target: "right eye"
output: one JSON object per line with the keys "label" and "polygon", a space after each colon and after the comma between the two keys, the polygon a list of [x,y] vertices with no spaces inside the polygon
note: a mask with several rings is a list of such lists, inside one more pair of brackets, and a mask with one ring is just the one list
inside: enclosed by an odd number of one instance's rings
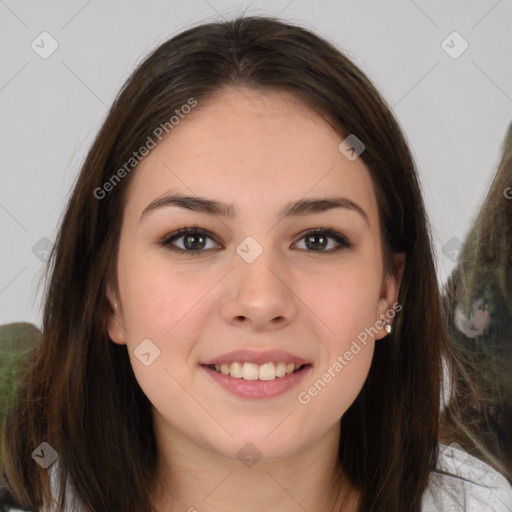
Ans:
{"label": "right eye", "polygon": [[[187,227],[165,236],[159,243],[162,246],[164,246],[171,250],[181,252],[186,252],[194,255],[208,250],[221,247],[215,241],[212,234],[205,230],[194,227],[193,228]],[[205,247],[207,244],[207,239],[209,239],[214,243],[213,247]],[[175,244],[176,240],[181,240],[181,247]]]}

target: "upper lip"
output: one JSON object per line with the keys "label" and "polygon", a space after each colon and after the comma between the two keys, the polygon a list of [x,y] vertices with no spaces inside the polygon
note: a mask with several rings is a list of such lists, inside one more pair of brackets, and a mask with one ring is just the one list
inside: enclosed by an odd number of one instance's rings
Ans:
{"label": "upper lip", "polygon": [[298,356],[282,350],[261,351],[243,350],[236,350],[219,356],[202,363],[204,365],[210,365],[231,364],[235,362],[244,363],[262,364],[270,362],[277,362],[292,363],[300,365],[310,364],[309,361]]}

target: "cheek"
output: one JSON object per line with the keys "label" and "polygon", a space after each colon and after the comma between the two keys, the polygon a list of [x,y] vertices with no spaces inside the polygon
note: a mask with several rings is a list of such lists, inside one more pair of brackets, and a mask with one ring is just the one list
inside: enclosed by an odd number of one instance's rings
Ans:
{"label": "cheek", "polygon": [[[187,411],[191,414],[197,414],[182,389],[190,387],[190,369],[187,362],[195,341],[201,332],[206,315],[201,297],[205,296],[212,284],[202,279],[191,279],[190,273],[170,264],[162,258],[156,258],[146,254],[137,255],[132,252],[129,259],[123,259],[120,252],[119,277],[120,292],[123,298],[123,307],[125,326],[127,333],[127,347],[135,377],[143,391],[156,409],[163,411],[167,410],[170,402],[181,411]],[[150,353],[144,362],[142,354]],[[138,348],[142,346],[146,347],[143,351]]]}
{"label": "cheek", "polygon": [[365,261],[361,258],[354,258],[333,270],[320,274],[316,274],[304,281],[300,295],[304,297],[310,297],[312,309],[317,315],[323,325],[321,332],[325,334],[324,338],[330,351],[344,351],[351,340],[367,328],[372,327],[377,319],[377,309],[380,295],[381,281],[380,268]]}
{"label": "cheek", "polygon": [[[132,367],[136,378],[144,392],[158,410],[170,401],[183,407],[188,407],[182,385],[188,388],[192,385],[191,379],[194,361],[191,354],[197,341],[207,329],[207,321],[217,304],[211,291],[219,277],[212,272],[203,272],[200,279],[192,266],[180,265],[172,265],[164,258],[143,254],[138,258],[134,253],[129,260],[124,260],[125,264],[120,266],[120,287],[123,298],[123,305],[128,349]],[[148,339],[157,347],[149,346],[158,355],[149,366],[143,365],[136,355],[141,353],[140,347],[142,342]]]}
{"label": "cheek", "polygon": [[[302,395],[298,396],[299,403],[311,409],[311,416],[323,415],[327,421],[337,421],[351,405],[359,393],[368,375],[374,351],[374,341],[372,335],[377,334],[372,329],[378,319],[376,312],[380,289],[380,280],[379,269],[366,265],[364,270],[355,264],[325,276],[315,276],[314,283],[315,294],[314,309],[319,318],[318,327],[322,333],[322,354],[320,363],[311,379],[301,388]],[[310,288],[306,296],[313,296]]]}
{"label": "cheek", "polygon": [[319,421],[326,425],[331,425],[337,422],[345,413],[357,398],[368,376],[373,356],[375,343],[370,336],[363,342],[356,337],[360,334],[360,327],[355,321],[343,323],[339,320],[337,335],[331,342],[324,345],[327,354],[321,361],[311,378],[298,390],[297,401],[304,408],[303,421],[303,429],[315,429]]}
{"label": "cheek", "polygon": [[[194,278],[189,269],[171,265],[164,258],[152,258],[142,253],[141,257],[132,256],[124,265],[120,265],[120,288],[123,295],[123,305],[127,330],[134,337],[154,337],[165,343],[169,338],[176,337],[176,332],[184,325],[198,327],[198,313],[201,309],[200,304],[202,299],[208,292],[212,285],[211,280],[207,275],[201,279]],[[190,318],[195,319],[191,324]]]}
{"label": "cheek", "polygon": [[[324,416],[324,422],[331,425],[341,418],[357,398],[367,378],[371,364],[374,346],[374,342],[370,342],[366,345],[362,345],[337,355],[334,363],[320,370],[320,374],[300,398],[302,404],[309,400],[307,407],[311,407],[308,417],[317,416]],[[349,359],[347,354],[351,354]]]}

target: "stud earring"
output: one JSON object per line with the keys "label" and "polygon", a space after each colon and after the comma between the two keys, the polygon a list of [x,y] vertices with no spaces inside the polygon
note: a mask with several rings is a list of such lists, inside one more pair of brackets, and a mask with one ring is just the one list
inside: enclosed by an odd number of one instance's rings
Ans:
{"label": "stud earring", "polygon": [[386,320],[383,320],[382,322],[385,329],[388,334],[390,334],[392,329],[392,326],[389,324],[388,324]]}
{"label": "stud earring", "polygon": [[118,308],[116,300],[114,303],[114,307],[117,312],[118,310]]}

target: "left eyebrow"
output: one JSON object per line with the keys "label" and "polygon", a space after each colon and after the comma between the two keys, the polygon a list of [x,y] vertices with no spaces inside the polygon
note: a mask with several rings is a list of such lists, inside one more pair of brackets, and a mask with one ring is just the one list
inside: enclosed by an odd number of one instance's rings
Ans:
{"label": "left eyebrow", "polygon": [[[238,216],[238,211],[234,205],[203,197],[175,194],[158,198],[151,202],[142,212],[139,222],[146,216],[152,212],[160,208],[173,206],[195,211],[211,215],[233,219]],[[324,198],[302,199],[287,203],[278,214],[278,219],[281,220],[288,217],[306,215],[316,213],[321,213],[336,208],[343,208],[354,211],[360,214],[369,226],[369,221],[367,213],[356,203],[345,197],[334,197],[330,198]]]}

